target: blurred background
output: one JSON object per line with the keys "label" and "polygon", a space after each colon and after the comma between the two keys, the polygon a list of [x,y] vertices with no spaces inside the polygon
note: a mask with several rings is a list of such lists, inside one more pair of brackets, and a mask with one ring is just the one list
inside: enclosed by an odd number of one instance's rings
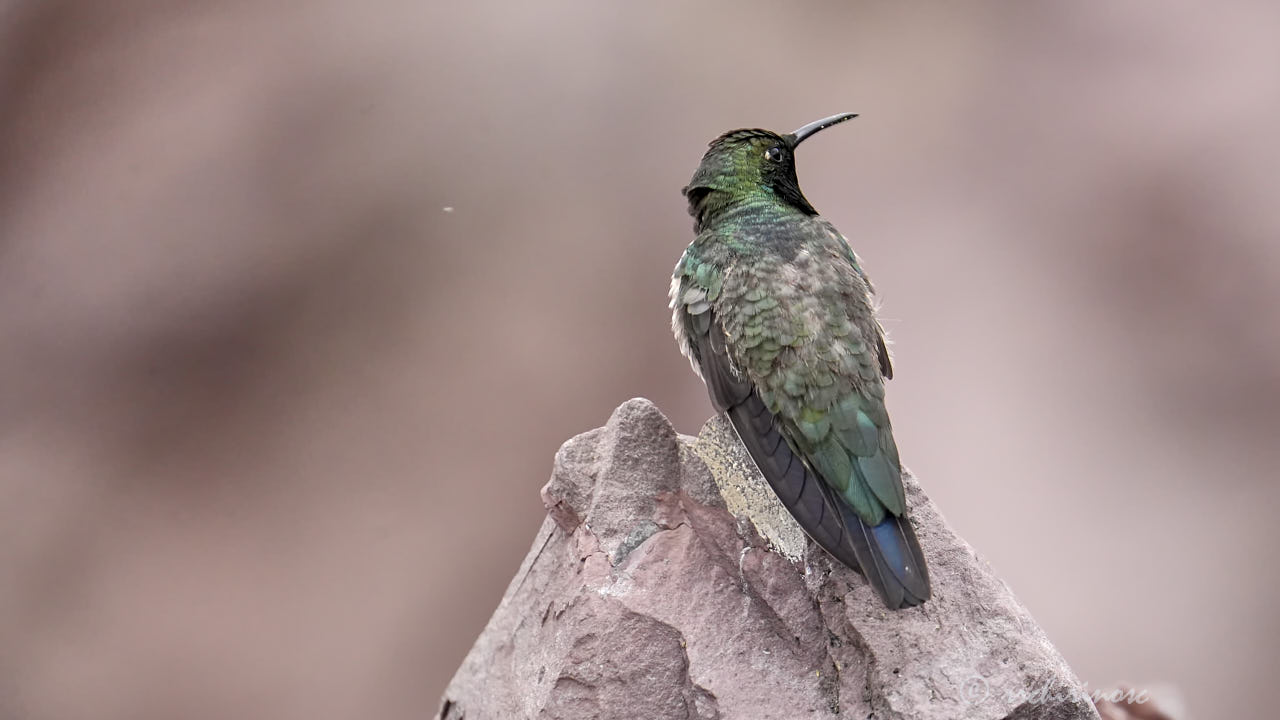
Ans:
{"label": "blurred background", "polygon": [[691,435],[712,412],[704,390],[671,340],[665,296],[671,268],[692,235],[680,190],[712,136],[743,125],[787,130],[840,110],[863,116],[803,146],[798,170],[809,199],[850,238],[879,287],[898,360],[888,396],[902,453],[952,523],[1003,575],[1088,685],[1174,683],[1197,718],[1263,716],[1280,661],[1277,566],[1280,444],[1280,4],[1252,1],[1126,0],[1104,3],[701,3],[206,2],[9,0],[0,10],[0,718],[423,718],[436,712],[441,691],[501,596],[543,517],[538,492],[564,439],[602,424],[622,400],[646,395]]}

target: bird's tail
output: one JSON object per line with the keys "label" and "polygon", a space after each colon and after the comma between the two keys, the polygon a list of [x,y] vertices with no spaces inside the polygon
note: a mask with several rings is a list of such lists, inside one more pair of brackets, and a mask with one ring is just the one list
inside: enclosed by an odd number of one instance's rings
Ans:
{"label": "bird's tail", "polygon": [[879,525],[869,528],[843,498],[839,496],[801,460],[782,437],[772,416],[755,393],[751,392],[728,409],[728,416],[742,442],[783,504],[810,537],[844,564],[861,572],[889,609],[901,609],[921,604],[931,596],[930,585],[923,555],[909,520],[891,515]]}
{"label": "bird's tail", "polygon": [[861,571],[869,583],[890,609],[901,609],[918,605],[929,599],[931,592],[927,569],[919,543],[908,518],[889,515],[878,525],[868,527],[848,505],[836,498],[836,504],[840,509],[848,532],[847,536]]}

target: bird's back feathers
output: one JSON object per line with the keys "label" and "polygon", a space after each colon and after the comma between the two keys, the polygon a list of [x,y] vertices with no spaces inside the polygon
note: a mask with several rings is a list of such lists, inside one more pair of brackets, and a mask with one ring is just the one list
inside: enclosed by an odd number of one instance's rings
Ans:
{"label": "bird's back feathers", "polygon": [[917,605],[929,597],[929,582],[923,556],[907,516],[898,453],[884,403],[884,378],[891,373],[886,345],[872,305],[871,288],[847,243],[824,220],[765,206],[733,223],[705,229],[681,258],[672,285],[673,324],[681,344],[706,382],[716,409],[726,412],[743,443],[783,503],[810,536],[844,564],[860,569],[889,608]]}

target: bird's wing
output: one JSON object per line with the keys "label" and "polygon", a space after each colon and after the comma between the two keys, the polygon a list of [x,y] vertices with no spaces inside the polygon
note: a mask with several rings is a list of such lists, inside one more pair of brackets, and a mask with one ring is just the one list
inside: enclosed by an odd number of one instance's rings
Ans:
{"label": "bird's wing", "polygon": [[723,279],[718,297],[710,303],[722,330],[729,363],[750,381],[791,445],[868,525],[878,525],[888,515],[903,516],[906,509],[897,451],[884,402],[884,380],[877,349],[878,334],[868,289],[856,269],[843,260],[838,246],[810,247],[781,262],[737,265]]}
{"label": "bird's wing", "polygon": [[713,404],[717,410],[726,414],[749,453],[786,508],[812,538],[845,564],[855,568],[860,566],[857,555],[833,493],[792,449],[757,393],[752,382],[733,367],[725,343],[725,335],[709,305],[698,301],[698,295],[707,289],[687,283],[682,294],[675,299],[674,319],[687,339],[691,358],[706,384]]}
{"label": "bird's wing", "polygon": [[[674,324],[682,345],[706,383],[716,409],[726,413],[747,450],[788,511],[814,540],[847,566],[860,569],[890,609],[916,605],[929,597],[928,579],[918,542],[906,516],[900,480],[897,476],[895,512],[886,519],[882,505],[877,522],[866,522],[849,498],[851,486],[856,497],[869,496],[868,481],[853,483],[861,469],[861,458],[850,455],[837,438],[848,433],[857,437],[856,447],[872,432],[865,425],[868,413],[860,413],[847,402],[829,414],[838,422],[825,421],[830,441],[813,443],[797,423],[781,421],[768,398],[770,391],[761,392],[747,370],[736,367],[723,325],[714,311],[725,280],[712,268],[683,260],[677,267],[671,294]],[[872,460],[867,460],[875,483],[884,478],[884,470]],[[823,479],[830,471],[845,479],[844,488]],[[861,504],[870,511],[870,501]],[[892,451],[896,468],[896,448]]]}

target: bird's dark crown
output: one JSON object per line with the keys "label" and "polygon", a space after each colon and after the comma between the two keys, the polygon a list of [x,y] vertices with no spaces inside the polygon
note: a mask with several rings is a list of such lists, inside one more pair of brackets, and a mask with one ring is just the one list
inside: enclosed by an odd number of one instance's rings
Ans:
{"label": "bird's dark crown", "polygon": [[785,141],[783,137],[771,131],[762,129],[743,128],[726,132],[709,143],[709,148],[713,148],[718,145],[759,138],[781,142]]}

